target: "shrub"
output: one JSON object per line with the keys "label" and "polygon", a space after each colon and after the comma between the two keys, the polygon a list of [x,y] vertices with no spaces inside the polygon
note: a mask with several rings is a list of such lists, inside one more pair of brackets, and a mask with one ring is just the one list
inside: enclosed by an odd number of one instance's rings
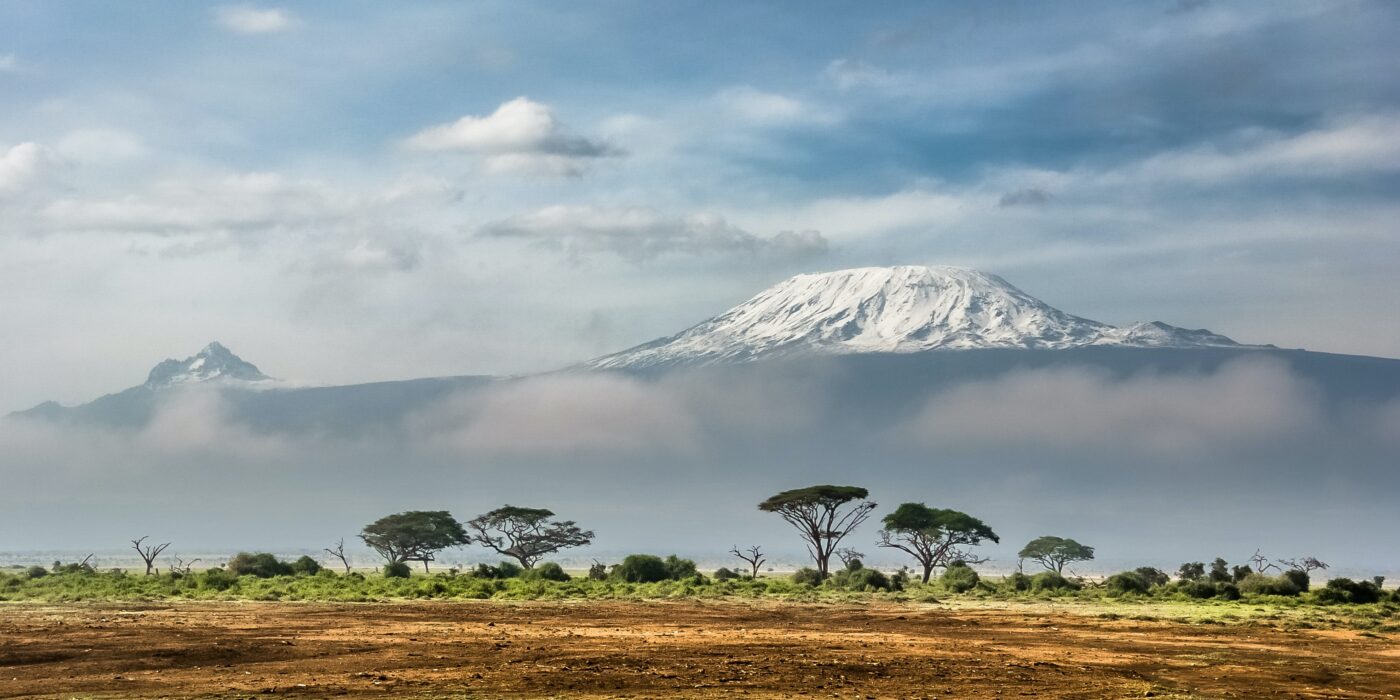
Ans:
{"label": "shrub", "polygon": [[1382,590],[1371,581],[1358,582],[1345,578],[1339,578],[1328,581],[1326,587],[1315,592],[1314,596],[1318,602],[1329,603],[1349,603],[1362,604],[1379,602],[1382,596]]}
{"label": "shrub", "polygon": [[1081,586],[1052,571],[1045,571],[1030,577],[1030,590],[1035,591],[1054,591],[1077,590]]}
{"label": "shrub", "polygon": [[552,562],[545,562],[532,569],[525,571],[521,578],[525,580],[568,581],[572,579],[562,568],[559,564]]}
{"label": "shrub", "polygon": [[712,576],[715,581],[727,581],[741,578],[740,574],[726,567],[721,567],[714,572]]}
{"label": "shrub", "polygon": [[1282,576],[1292,582],[1298,588],[1300,592],[1307,592],[1310,587],[1310,578],[1307,572],[1297,569],[1291,569],[1283,573]]}
{"label": "shrub", "polygon": [[[880,590],[887,591],[893,589],[889,577],[877,570],[862,567],[846,568],[830,576],[829,580],[831,585],[843,589],[855,591]],[[811,585],[820,585],[819,581]]]}
{"label": "shrub", "polygon": [[1136,571],[1125,571],[1108,577],[1105,583],[1110,595],[1145,594],[1149,591],[1150,585],[1144,577]]}
{"label": "shrub", "polygon": [[1195,581],[1199,580],[1205,576],[1205,565],[1201,562],[1188,562],[1181,565],[1178,570],[1177,575],[1180,580],[1185,581]]}
{"label": "shrub", "polygon": [[1241,596],[1240,588],[1233,582],[1220,582],[1215,585],[1215,597],[1226,600],[1239,600]]}
{"label": "shrub", "polygon": [[383,575],[387,578],[410,578],[411,574],[411,569],[407,563],[401,562],[386,564],[383,569]]}
{"label": "shrub", "polygon": [[823,582],[823,576],[818,570],[804,567],[795,572],[792,576],[793,583],[804,584],[812,586],[820,586]]}
{"label": "shrub", "polygon": [[698,571],[694,561],[687,559],[681,559],[673,554],[666,558],[664,562],[666,570],[667,578],[673,580],[683,580],[697,575]]}
{"label": "shrub", "polygon": [[196,581],[198,587],[219,591],[224,591],[229,589],[237,582],[237,578],[222,568],[211,568],[200,574]]}
{"label": "shrub", "polygon": [[1142,578],[1149,588],[1168,584],[1170,581],[1168,574],[1161,570],[1153,567],[1140,567],[1133,570],[1133,572]]}
{"label": "shrub", "polygon": [[483,563],[478,565],[473,573],[477,578],[491,579],[496,580],[520,577],[524,570],[518,565],[512,562],[507,561],[503,561],[494,566]]}
{"label": "shrub", "polygon": [[1239,582],[1238,587],[1240,592],[1248,594],[1264,595],[1296,596],[1303,590],[1292,580],[1285,576],[1269,576],[1256,573],[1252,573]]}
{"label": "shrub", "polygon": [[269,578],[281,575],[289,575],[293,573],[291,564],[278,560],[272,553],[254,553],[240,552],[229,560],[226,568],[229,573],[235,576],[252,576],[260,578]]}
{"label": "shrub", "polygon": [[1214,597],[1217,591],[1214,585],[1206,581],[1198,579],[1183,579],[1174,584],[1172,590],[1192,598],[1197,598],[1202,599]]}
{"label": "shrub", "polygon": [[944,589],[957,593],[963,593],[976,587],[980,580],[980,576],[970,567],[965,564],[948,566],[940,577],[939,582]]}
{"label": "shrub", "polygon": [[28,567],[25,571],[25,576],[29,579],[35,579],[42,578],[49,575],[49,571],[44,567],[36,565]]}
{"label": "shrub", "polygon": [[313,558],[309,556],[303,555],[290,565],[292,573],[296,575],[304,575],[309,576],[318,574],[322,570],[322,566]]}
{"label": "shrub", "polygon": [[637,583],[646,583],[657,582],[667,579],[670,573],[667,567],[667,563],[657,556],[642,554],[633,554],[624,558],[623,562],[615,567],[612,573],[616,577],[626,582]]}
{"label": "shrub", "polygon": [[588,570],[588,579],[597,581],[606,580],[608,576],[607,566],[601,562],[595,560]]}
{"label": "shrub", "polygon": [[1031,587],[1031,577],[1028,576],[1021,572],[1016,572],[1002,579],[1002,586],[1010,591],[1019,592],[1028,591]]}

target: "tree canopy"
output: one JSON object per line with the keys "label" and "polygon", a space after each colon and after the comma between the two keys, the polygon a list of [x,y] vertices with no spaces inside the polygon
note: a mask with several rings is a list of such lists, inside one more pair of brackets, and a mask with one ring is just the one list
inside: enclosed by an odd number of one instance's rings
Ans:
{"label": "tree canopy", "polygon": [[865,488],[853,486],[818,485],[781,492],[758,504],[761,511],[777,513],[796,528],[803,539],[823,579],[829,572],[829,560],[841,540],[868,518],[876,504],[866,500],[869,491]]}
{"label": "tree canopy", "polygon": [[1092,560],[1094,556],[1094,548],[1077,542],[1072,539],[1050,536],[1043,536],[1028,542],[1017,555],[1022,559],[1030,559],[1036,561],[1049,570],[1062,573],[1064,566],[1071,562]]}
{"label": "tree canopy", "polygon": [[999,537],[981,520],[957,510],[931,508],[922,503],[903,503],[893,512],[884,517],[879,546],[898,549],[912,555],[922,567],[922,581],[927,583],[935,566],[946,566],[953,561],[971,561],[975,558],[964,548],[978,545],[987,540],[999,543]]}
{"label": "tree canopy", "polygon": [[365,544],[385,558],[390,565],[411,561],[422,561],[426,570],[429,562],[435,559],[436,552],[451,547],[466,544],[469,539],[461,524],[446,511],[409,511],[384,517],[366,526],[360,535]]}
{"label": "tree canopy", "polygon": [[587,545],[592,541],[595,533],[580,529],[574,521],[551,521],[554,513],[548,509],[519,507],[507,505],[476,517],[467,523],[473,532],[471,540],[504,555],[517,559],[523,568],[530,569],[545,556],[563,548]]}

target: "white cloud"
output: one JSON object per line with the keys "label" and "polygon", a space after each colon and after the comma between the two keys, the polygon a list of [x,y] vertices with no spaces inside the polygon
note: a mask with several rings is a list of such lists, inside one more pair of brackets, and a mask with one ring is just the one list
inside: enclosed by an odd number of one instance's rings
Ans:
{"label": "white cloud", "polygon": [[296,21],[287,11],[277,8],[261,8],[248,5],[231,5],[217,8],[215,14],[218,24],[226,30],[243,34],[264,34],[284,32],[295,27]]}
{"label": "white cloud", "polygon": [[0,73],[12,73],[19,71],[19,62],[17,56],[13,54],[4,54],[0,56]]}
{"label": "white cloud", "polygon": [[567,175],[580,175],[592,159],[620,155],[620,151],[607,144],[570,134],[554,115],[549,106],[520,97],[500,105],[492,114],[485,116],[465,116],[454,122],[427,128],[408,138],[404,144],[413,150],[426,151],[459,151],[475,153],[484,157],[487,169],[492,172]]}
{"label": "white cloud", "polygon": [[128,132],[111,129],[95,128],[77,130],[67,134],[56,144],[56,150],[64,157],[76,163],[109,164],[138,158],[146,154],[146,147],[138,137]]}
{"label": "white cloud", "polygon": [[528,240],[559,248],[574,256],[597,252],[611,252],[636,262],[671,254],[694,255],[735,253],[784,257],[802,257],[826,253],[827,240],[816,230],[785,231],[768,238],[759,237],[732,224],[717,214],[702,213],[681,217],[666,216],[647,208],[607,208],[559,205],[548,207],[487,226],[482,232],[487,236]]}
{"label": "white cloud", "polygon": [[0,194],[17,191],[31,184],[40,178],[45,171],[55,166],[60,162],[56,154],[48,148],[40,144],[32,142],[24,142],[11,147],[0,156]]}
{"label": "white cloud", "polygon": [[743,86],[724,90],[715,97],[720,105],[730,114],[748,122],[771,125],[802,123],[829,123],[836,120],[833,116],[802,101],[785,95],[761,91],[750,86]]}

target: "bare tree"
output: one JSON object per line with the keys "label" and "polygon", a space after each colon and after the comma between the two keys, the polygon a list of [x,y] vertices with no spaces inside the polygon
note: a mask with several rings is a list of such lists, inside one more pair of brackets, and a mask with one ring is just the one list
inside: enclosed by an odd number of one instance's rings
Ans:
{"label": "bare tree", "polygon": [[172,555],[174,562],[171,567],[171,572],[183,575],[189,575],[194,564],[201,560],[197,558],[187,562],[177,555]]}
{"label": "bare tree", "polygon": [[1329,565],[1312,556],[1295,559],[1280,559],[1279,562],[1291,569],[1301,571],[1305,573],[1310,573],[1315,570],[1324,570],[1329,568]]}
{"label": "bare tree", "polygon": [[334,549],[328,548],[324,549],[327,553],[337,558],[341,561],[347,575],[351,572],[351,567],[344,549],[344,540],[341,538]]}
{"label": "bare tree", "polygon": [[1250,564],[1256,572],[1261,574],[1270,569],[1278,569],[1280,568],[1266,557],[1262,555],[1260,550],[1256,548],[1256,552],[1250,557]]}
{"label": "bare tree", "polygon": [[751,578],[756,580],[758,575],[759,569],[766,560],[766,556],[761,551],[761,547],[756,545],[749,547],[744,551],[740,551],[736,544],[730,551],[734,555],[747,563],[751,570]]}
{"label": "bare tree", "polygon": [[858,561],[867,556],[851,547],[838,548],[834,553],[840,560],[844,568],[849,568],[853,561]]}
{"label": "bare tree", "polygon": [[94,571],[95,567],[93,566],[92,561],[94,558],[94,554],[90,553],[78,564],[79,568],[89,571]]}
{"label": "bare tree", "polygon": [[144,562],[146,567],[146,575],[151,575],[153,570],[154,561],[164,550],[170,546],[169,542],[158,545],[143,545],[144,540],[149,536],[144,536],[140,538],[132,541],[133,547],[138,553]]}

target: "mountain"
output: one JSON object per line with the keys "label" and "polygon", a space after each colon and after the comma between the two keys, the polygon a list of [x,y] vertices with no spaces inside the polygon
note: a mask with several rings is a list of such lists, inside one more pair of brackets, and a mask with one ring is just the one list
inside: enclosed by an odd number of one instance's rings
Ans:
{"label": "mountain", "polygon": [[1250,348],[1207,330],[1189,330],[1154,321],[1121,328],[1065,313],[1023,292],[1000,277],[970,269],[944,266],[898,266],[861,268],[795,276],[759,293],[744,303],[680,333],[590,361],[585,366],[593,368],[633,368],[749,361],[769,357],[818,354],[906,353],[936,350],[1009,349],[1063,349],[1094,346],[1157,348]]}
{"label": "mountain", "polygon": [[272,380],[254,365],[244,360],[216,341],[210,343],[196,354],[183,360],[167,359],[157,364],[149,373],[144,386],[153,389],[204,382],[267,382]]}

